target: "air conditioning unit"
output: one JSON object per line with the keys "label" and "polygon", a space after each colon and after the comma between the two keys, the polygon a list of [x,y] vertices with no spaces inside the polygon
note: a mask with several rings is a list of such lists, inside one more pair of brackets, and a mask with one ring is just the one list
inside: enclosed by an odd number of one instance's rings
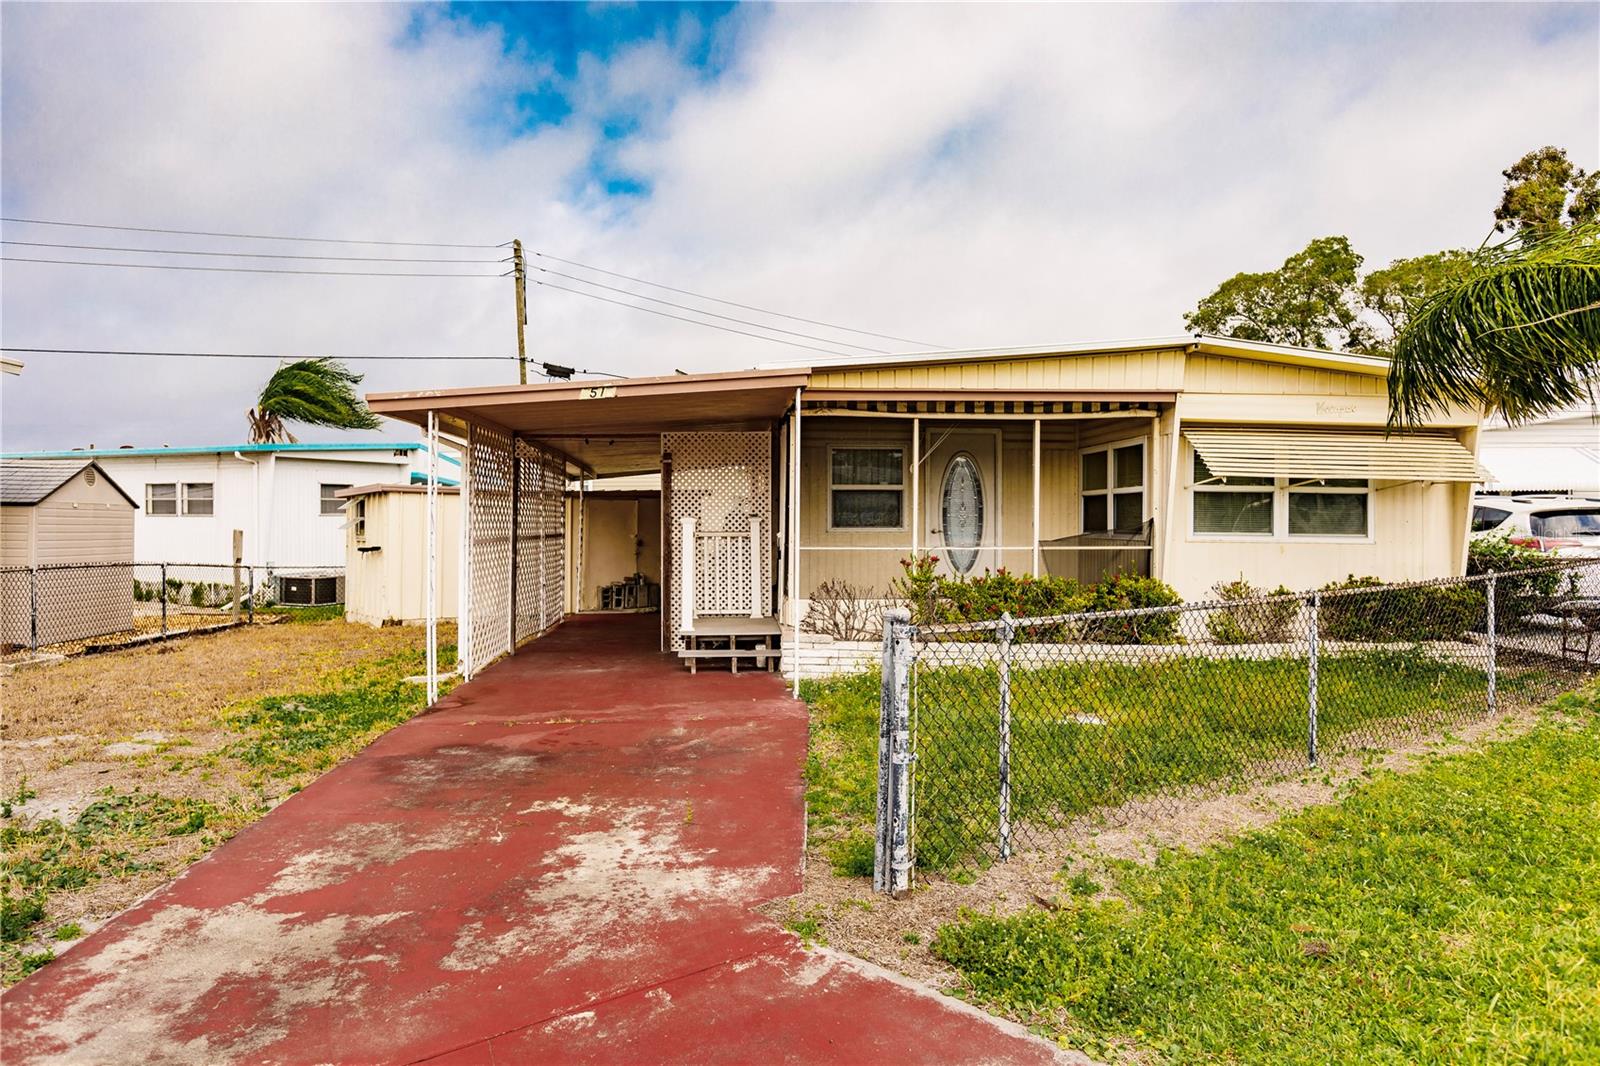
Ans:
{"label": "air conditioning unit", "polygon": [[336,575],[297,575],[275,574],[276,602],[284,605],[305,606],[343,603],[343,577]]}

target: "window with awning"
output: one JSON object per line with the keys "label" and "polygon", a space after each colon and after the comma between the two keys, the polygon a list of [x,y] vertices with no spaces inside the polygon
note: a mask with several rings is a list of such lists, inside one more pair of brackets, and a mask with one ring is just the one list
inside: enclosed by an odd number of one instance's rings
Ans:
{"label": "window with awning", "polygon": [[1470,451],[1448,433],[1419,433],[1386,435],[1380,430],[1309,430],[1227,427],[1186,429],[1183,433],[1212,476],[1223,478],[1297,478],[1459,482],[1485,481],[1485,474]]}

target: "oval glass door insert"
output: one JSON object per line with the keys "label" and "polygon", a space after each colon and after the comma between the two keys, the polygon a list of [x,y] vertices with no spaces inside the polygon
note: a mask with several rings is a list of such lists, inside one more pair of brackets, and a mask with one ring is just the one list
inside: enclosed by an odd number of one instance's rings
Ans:
{"label": "oval glass door insert", "polygon": [[983,489],[979,467],[970,454],[960,452],[950,462],[945,472],[940,495],[940,512],[945,548],[950,565],[957,574],[966,574],[973,568],[978,556],[978,547],[983,541],[985,519]]}

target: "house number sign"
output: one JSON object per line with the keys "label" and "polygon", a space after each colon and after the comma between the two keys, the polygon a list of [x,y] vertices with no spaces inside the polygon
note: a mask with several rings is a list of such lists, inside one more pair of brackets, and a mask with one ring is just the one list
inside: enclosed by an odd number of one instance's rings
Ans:
{"label": "house number sign", "polygon": [[580,398],[587,399],[614,398],[616,394],[616,385],[611,385],[584,386],[580,391]]}

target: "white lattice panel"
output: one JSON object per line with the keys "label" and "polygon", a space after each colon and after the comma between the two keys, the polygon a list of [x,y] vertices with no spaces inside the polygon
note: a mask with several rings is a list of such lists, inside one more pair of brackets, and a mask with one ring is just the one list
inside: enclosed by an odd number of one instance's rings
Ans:
{"label": "white lattice panel", "polygon": [[471,615],[466,656],[470,672],[475,672],[511,649],[511,567],[514,478],[510,435],[474,425],[470,428],[464,476],[471,480],[468,496],[468,559]]}
{"label": "white lattice panel", "polygon": [[516,446],[517,480],[516,638],[518,642],[549,629],[561,620],[565,600],[564,521],[565,472],[561,460],[534,445],[519,441]]}
{"label": "white lattice panel", "polygon": [[[771,614],[772,533],[771,510],[771,436],[765,432],[696,432],[662,434],[662,452],[671,454],[673,463],[666,523],[673,561],[684,559],[681,519],[692,516],[696,524],[695,567],[695,603],[697,615],[750,615],[753,605],[759,614]],[[665,591],[672,647],[680,647],[681,591],[675,579]],[[752,605],[752,565],[759,567],[761,604]],[[760,536],[752,546],[750,518],[759,520]]]}

